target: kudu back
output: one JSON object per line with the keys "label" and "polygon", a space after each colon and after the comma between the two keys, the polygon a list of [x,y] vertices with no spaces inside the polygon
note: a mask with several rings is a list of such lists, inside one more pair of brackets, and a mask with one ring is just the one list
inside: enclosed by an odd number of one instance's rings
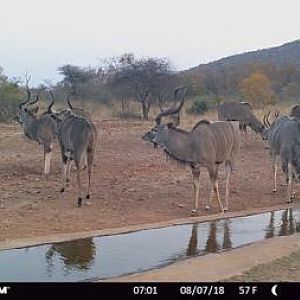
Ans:
{"label": "kudu back", "polygon": [[267,136],[269,143],[270,154],[272,159],[272,166],[274,174],[274,187],[273,192],[277,192],[277,162],[280,157],[282,169],[287,183],[286,202],[288,203],[296,197],[293,188],[295,178],[299,179],[300,175],[300,120],[296,117],[291,117],[284,115],[277,115],[271,124],[268,119],[269,114],[264,116],[264,122],[268,125]]}
{"label": "kudu back", "polygon": [[263,124],[257,118],[252,111],[252,108],[249,102],[244,102],[226,101],[218,105],[217,109],[218,117],[219,121],[238,121],[240,130],[246,134],[246,129],[248,125],[255,133],[263,134],[265,128]]}
{"label": "kudu back", "polygon": [[58,116],[58,140],[61,148],[62,160],[64,165],[63,186],[60,192],[64,192],[70,181],[70,170],[72,161],[74,161],[76,167],[78,195],[77,200],[78,207],[82,207],[82,198],[81,169],[81,165],[85,159],[87,164],[88,182],[88,190],[86,195],[86,199],[90,199],[91,174],[97,139],[97,131],[95,126],[91,120],[86,117],[74,114],[72,110],[64,111],[63,115]]}

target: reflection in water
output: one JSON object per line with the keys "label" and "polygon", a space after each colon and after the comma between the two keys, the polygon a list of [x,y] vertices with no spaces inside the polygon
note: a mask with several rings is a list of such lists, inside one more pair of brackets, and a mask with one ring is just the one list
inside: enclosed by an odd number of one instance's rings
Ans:
{"label": "reflection in water", "polygon": [[211,222],[210,225],[209,235],[208,236],[205,248],[205,252],[206,252],[212,253],[217,251],[221,248],[220,247],[218,243],[216,238],[217,236],[217,222]]}
{"label": "reflection in water", "polygon": [[229,219],[225,219],[224,222],[224,228],[223,245],[223,249],[230,249],[232,248],[231,235],[230,226],[229,228],[230,221]]}
{"label": "reflection in water", "polygon": [[273,210],[270,214],[270,219],[269,224],[266,230],[266,233],[265,238],[270,238],[274,237],[275,233],[274,218],[274,212]]}
{"label": "reflection in water", "polygon": [[232,218],[210,222],[172,226],[157,229],[143,230],[124,234],[108,236],[101,236],[61,243],[49,244],[25,248],[0,251],[0,282],[7,281],[77,281],[109,278],[156,268],[193,256],[200,255],[227,249],[232,249],[276,236],[285,235],[290,235],[296,232],[300,232],[300,209],[289,209],[259,214],[251,216]]}
{"label": "reflection in water", "polygon": [[[202,245],[198,245],[198,234],[203,234],[203,232],[198,233],[199,224],[192,224],[192,233],[186,251],[186,256],[193,256],[198,255],[201,253],[213,253],[219,250],[232,249],[231,235],[230,226],[230,222],[229,218],[224,220],[211,222],[209,226],[209,229],[204,249],[203,249]],[[216,238],[221,234],[218,233],[223,230],[223,242],[221,247]]]}
{"label": "reflection in water", "polygon": [[53,244],[52,244],[48,251],[47,251],[45,255],[49,270],[51,271],[53,264],[53,259],[54,255],[59,255],[67,269],[75,268],[78,269],[89,269],[93,263],[94,258],[96,253],[96,248],[92,238],[85,239],[77,240]]}
{"label": "reflection in water", "polygon": [[190,256],[197,255],[198,253],[198,225],[197,223],[192,225],[192,232],[188,245],[186,252],[186,256]]}
{"label": "reflection in water", "polygon": [[[294,217],[294,213],[292,208],[290,208],[283,211],[282,210],[281,218],[277,220],[275,218],[275,212],[270,212],[270,219],[269,224],[266,230],[265,238],[271,238],[277,235],[282,236],[292,235],[293,234],[299,231],[299,226],[300,222],[296,222],[295,218]],[[278,230],[278,234],[276,234],[276,229]]]}

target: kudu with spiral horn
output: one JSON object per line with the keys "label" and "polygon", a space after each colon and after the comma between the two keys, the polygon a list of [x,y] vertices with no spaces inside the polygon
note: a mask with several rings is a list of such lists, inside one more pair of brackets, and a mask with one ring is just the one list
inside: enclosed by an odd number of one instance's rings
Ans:
{"label": "kudu with spiral horn", "polygon": [[[86,199],[90,199],[91,175],[92,167],[97,139],[97,130],[91,119],[90,115],[80,108],[75,108],[71,103],[69,97],[67,102],[70,108],[61,110],[59,113],[52,114],[52,118],[56,119],[58,130],[58,139],[61,150],[62,160],[64,165],[63,182],[63,186],[60,191],[64,192],[70,181],[70,172],[72,161],[75,162],[77,177],[77,183],[78,193],[77,204],[81,208],[83,199],[82,196],[81,171],[81,165],[86,161],[88,176],[88,190],[86,195]],[[53,94],[51,92],[52,101],[54,102]]]}
{"label": "kudu with spiral horn", "polygon": [[30,91],[27,87],[27,99],[19,104],[19,112],[17,118],[19,122],[23,128],[25,136],[31,140],[36,141],[40,144],[42,144],[44,149],[44,174],[50,174],[50,168],[52,152],[53,143],[56,139],[57,133],[57,127],[56,123],[51,116],[47,114],[39,116],[36,115],[38,109],[37,105],[34,109],[28,106],[39,102],[39,92],[35,101],[29,102],[30,98]]}
{"label": "kudu with spiral horn", "polygon": [[270,153],[272,160],[272,166],[274,174],[274,187],[273,192],[277,192],[277,161],[279,156],[282,168],[285,178],[287,184],[286,201],[288,203],[295,198],[294,189],[293,191],[294,180],[300,178],[300,127],[299,120],[294,117],[290,117],[286,115],[280,115],[277,113],[274,120],[270,124],[269,118],[270,112],[264,116],[264,123],[267,128],[267,138],[269,143]]}
{"label": "kudu with spiral horn", "polygon": [[[174,90],[174,99],[177,100],[178,94],[180,92],[182,92],[181,97],[179,104],[175,103],[172,107],[163,110],[161,107],[161,112],[156,116],[155,120],[156,126],[160,126],[162,118],[168,117],[170,118],[169,122],[164,122],[164,124],[168,124],[168,126],[175,128],[180,125],[180,112],[183,106],[185,101],[185,97],[187,88],[185,87],[179,87]],[[155,149],[156,147],[157,149],[157,144],[154,142],[153,144]]]}
{"label": "kudu with spiral horn", "polygon": [[[213,122],[202,120],[195,125],[193,129],[189,132],[170,126],[170,124],[163,124],[155,127],[143,136],[142,139],[156,144],[161,147],[168,156],[178,162],[190,166],[192,171],[194,190],[194,205],[192,213],[196,213],[198,209],[198,203],[200,184],[200,168],[203,167],[207,169],[209,174],[212,185],[212,192],[210,202],[206,207],[207,209],[211,208],[213,196],[216,195],[220,211],[227,211],[229,204],[229,180],[231,175],[233,163],[238,151],[238,141],[239,135],[234,125],[230,122],[225,121]],[[225,208],[220,201],[218,185],[218,165],[225,162],[226,184]]]}

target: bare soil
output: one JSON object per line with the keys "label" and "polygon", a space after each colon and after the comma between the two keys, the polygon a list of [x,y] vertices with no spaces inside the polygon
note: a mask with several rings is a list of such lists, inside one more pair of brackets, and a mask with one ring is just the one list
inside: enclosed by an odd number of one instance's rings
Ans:
{"label": "bare soil", "polygon": [[[60,193],[62,170],[59,148],[55,143],[50,175],[46,177],[42,175],[43,165],[43,151],[41,146],[24,138],[18,125],[0,125],[0,241],[83,231],[122,227],[129,225],[151,223],[187,217],[191,214],[193,193],[189,166],[184,168],[173,162],[167,162],[162,151],[141,140],[141,136],[152,126],[153,122],[98,120],[94,122],[98,129],[98,140],[92,178],[92,205],[85,205],[81,208],[77,208],[76,185],[76,177],[74,172],[71,181],[71,185],[65,193]],[[276,195],[272,192],[273,184],[270,159],[264,143],[259,136],[250,133],[247,147],[242,137],[242,143],[231,182],[231,192],[230,211],[237,211],[256,208],[263,208],[283,203],[285,198],[285,186],[279,186]],[[199,216],[218,213],[218,207],[216,201],[211,211],[204,211],[205,204],[209,197],[211,188],[206,172],[203,168]],[[220,190],[223,201],[225,192],[224,181],[224,167],[220,166]],[[86,172],[82,171],[85,186],[87,179]],[[277,182],[283,183],[281,172]]]}

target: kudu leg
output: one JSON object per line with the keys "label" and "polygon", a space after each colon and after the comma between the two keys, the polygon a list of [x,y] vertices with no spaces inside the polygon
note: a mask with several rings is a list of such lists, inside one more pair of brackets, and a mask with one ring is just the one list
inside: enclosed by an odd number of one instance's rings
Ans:
{"label": "kudu leg", "polygon": [[87,194],[86,199],[90,199],[90,194],[91,178],[91,174],[92,162],[92,158],[91,153],[87,153],[86,157],[87,157],[88,178],[88,190]]}
{"label": "kudu leg", "polygon": [[81,171],[78,163],[77,167],[77,171],[76,169],[77,175],[77,179],[78,195],[78,207],[81,207],[82,205],[82,199],[81,186],[81,182],[80,173]]}
{"label": "kudu leg", "polygon": [[216,194],[220,211],[223,212],[225,212],[224,211],[220,198],[218,184],[218,182],[217,167],[216,170],[212,171],[209,172],[210,178],[212,185],[212,189],[211,202],[212,204],[212,200],[215,193]]}
{"label": "kudu leg", "polygon": [[50,174],[50,167],[52,152],[52,144],[48,147],[44,146],[44,174],[46,175]]}
{"label": "kudu leg", "polygon": [[70,179],[70,173],[71,165],[71,161],[69,157],[68,157],[64,165],[63,180],[63,186],[60,191],[60,192],[64,192],[69,183]]}
{"label": "kudu leg", "polygon": [[285,202],[290,203],[291,201],[294,197],[294,194],[292,197],[293,191],[294,179],[293,172],[294,174],[293,169],[293,165],[292,167],[291,163],[288,163],[288,177],[287,194],[287,201]]}
{"label": "kudu leg", "polygon": [[231,162],[227,161],[225,163],[225,178],[226,176],[225,183],[225,204],[224,211],[228,211],[229,205],[229,184],[232,171],[232,169]]}
{"label": "kudu leg", "polygon": [[84,156],[83,170],[84,169],[86,169],[88,165],[88,155],[87,152]]}
{"label": "kudu leg", "polygon": [[195,214],[197,212],[199,203],[198,203],[199,198],[200,180],[200,168],[192,168],[193,181],[194,195],[194,207],[192,211],[192,214]]}
{"label": "kudu leg", "polygon": [[274,187],[273,191],[274,193],[277,192],[277,157],[275,154],[272,158],[272,166],[274,177]]}

